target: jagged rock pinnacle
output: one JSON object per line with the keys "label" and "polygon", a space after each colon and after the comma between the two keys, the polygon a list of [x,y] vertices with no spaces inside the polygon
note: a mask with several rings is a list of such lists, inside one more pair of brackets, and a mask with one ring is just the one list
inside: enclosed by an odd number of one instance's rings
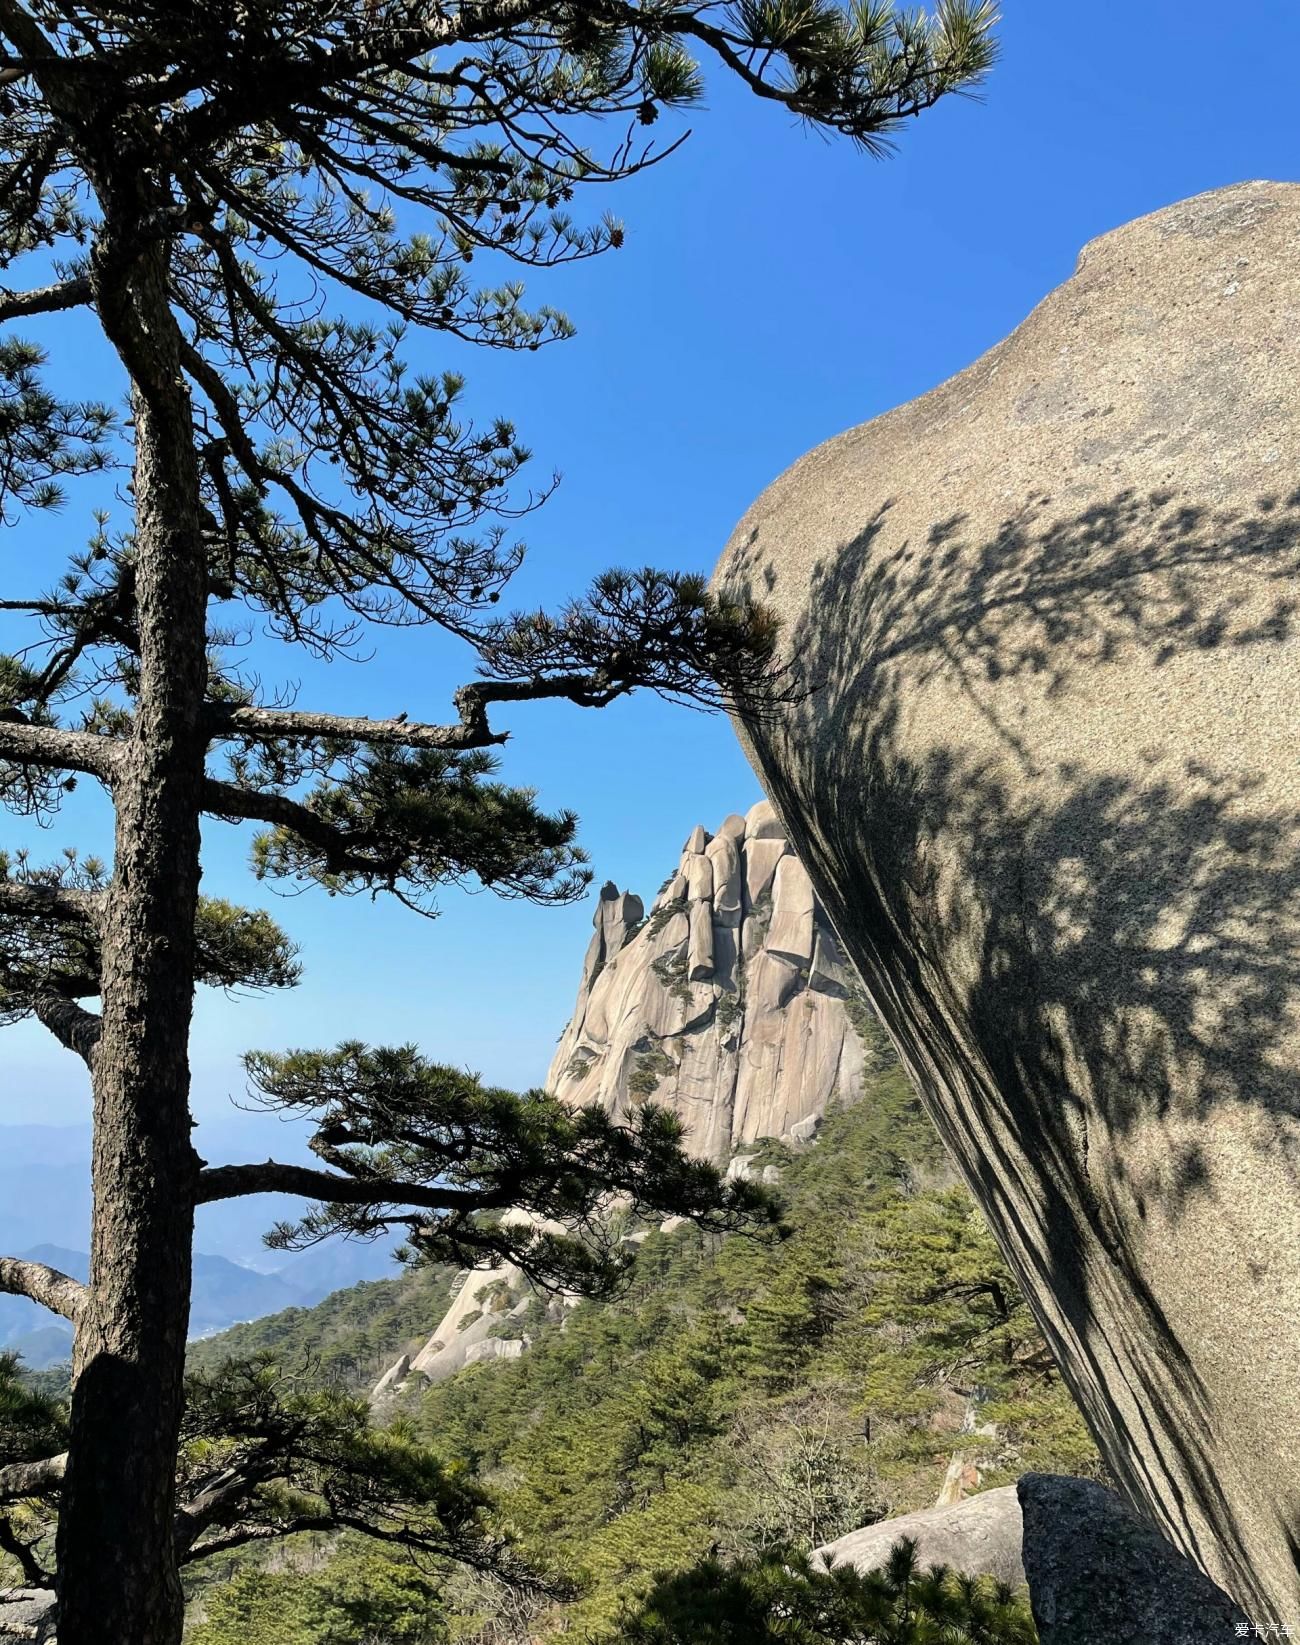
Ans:
{"label": "jagged rock pinnacle", "polygon": [[852,1101],[862,1090],[863,1052],[842,1003],[854,985],[833,931],[815,899],[809,878],[787,843],[773,807],[762,801],[745,816],[730,815],[713,835],[699,825],[686,841],[678,868],[665,882],[645,919],[641,899],[608,883],[601,890],[575,1011],[552,1062],[546,1088],[574,1105],[599,1102],[618,1119],[647,1099],[671,1108],[684,1120],[688,1150],[724,1164],[742,1146],[761,1137],[789,1135],[792,1127],[820,1116],[835,1095]]}

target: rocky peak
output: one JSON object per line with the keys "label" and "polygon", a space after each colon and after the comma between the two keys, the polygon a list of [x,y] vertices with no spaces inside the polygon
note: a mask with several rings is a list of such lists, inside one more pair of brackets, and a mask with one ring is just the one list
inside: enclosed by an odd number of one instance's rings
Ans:
{"label": "rocky peak", "polygon": [[[688,1151],[726,1166],[728,1176],[747,1176],[761,1167],[746,1146],[768,1136],[808,1145],[833,1097],[851,1102],[861,1095],[866,1062],[850,1002],[856,980],[769,803],[725,819],[715,835],[697,826],[646,917],[641,899],[607,881],[598,898],[574,1014],[561,1039],[545,1087],[575,1107],[598,1101],[618,1120],[649,1099],[673,1109],[685,1122]],[[435,1382],[486,1358],[513,1357],[524,1350],[532,1289],[517,1268],[488,1266],[466,1274],[445,1318],[416,1357],[403,1357],[378,1383],[371,1397],[381,1406],[417,1378]],[[552,1317],[574,1299],[551,1299]]]}
{"label": "rocky peak", "polygon": [[552,1062],[546,1087],[574,1106],[597,1101],[619,1119],[647,1099],[673,1108],[686,1124],[689,1150],[722,1163],[762,1136],[786,1136],[820,1116],[836,1093],[850,1101],[861,1092],[864,1056],[844,1005],[854,982],[832,930],[770,804],[761,801],[745,816],[729,815],[714,834],[696,826],[645,919],[641,899],[607,882],[600,893],[576,1007]]}

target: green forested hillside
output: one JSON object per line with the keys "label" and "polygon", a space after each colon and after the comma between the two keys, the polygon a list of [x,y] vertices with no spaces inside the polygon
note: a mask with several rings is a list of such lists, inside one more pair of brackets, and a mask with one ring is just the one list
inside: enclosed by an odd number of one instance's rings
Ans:
{"label": "green forested hillside", "polygon": [[[523,1359],[478,1365],[408,1401],[399,1418],[495,1494],[499,1523],[566,1594],[509,1595],[461,1574],[421,1575],[442,1595],[436,1604],[411,1590],[411,1572],[359,1549],[314,1549],[306,1564],[275,1572],[244,1565],[209,1599],[193,1645],[256,1645],[250,1618],[272,1617],[277,1645],[343,1645],[359,1636],[334,1616],[361,1563],[396,1612],[372,1637],[404,1645],[458,1638],[500,1645],[562,1635],[586,1641],[671,1637],[632,1619],[658,1576],[659,1593],[697,1591],[710,1562],[760,1572],[772,1551],[802,1553],[861,1524],[934,1503],[955,1450],[980,1469],[979,1488],[1008,1482],[1027,1469],[1097,1472],[1097,1456],[1016,1287],[968,1195],[954,1184],[935,1137],[899,1071],[883,1068],[862,1103],[829,1116],[817,1143],[795,1152],[768,1143],[764,1157],[780,1164],[788,1214],[784,1237],[708,1239],[691,1226],[644,1232],[629,1288],[615,1303],[580,1305],[559,1322],[536,1309],[536,1341]],[[370,1311],[378,1285],[355,1292],[377,1364],[437,1321],[436,1281],[418,1328],[396,1281],[390,1312]],[[312,1351],[312,1311],[277,1328],[276,1353]],[[321,1327],[337,1344],[343,1300]],[[231,1344],[231,1333],[202,1347],[208,1356]],[[397,1332],[379,1353],[384,1318]]]}
{"label": "green forested hillside", "polygon": [[447,1307],[455,1271],[439,1265],[406,1271],[393,1278],[364,1283],[333,1293],[312,1308],[292,1308],[230,1329],[212,1337],[189,1344],[187,1358],[192,1369],[211,1373],[227,1360],[269,1355],[281,1363],[299,1369],[311,1366],[322,1380],[352,1389],[368,1387],[400,1354],[421,1344]]}

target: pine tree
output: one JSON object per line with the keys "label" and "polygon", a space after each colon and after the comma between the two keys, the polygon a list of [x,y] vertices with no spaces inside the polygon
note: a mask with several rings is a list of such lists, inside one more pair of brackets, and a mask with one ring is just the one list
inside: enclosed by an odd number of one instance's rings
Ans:
{"label": "pine tree", "polygon": [[[27,280],[0,293],[0,322],[84,311],[114,357],[130,409],[61,400],[43,385],[41,350],[16,338],[0,347],[0,509],[8,522],[57,507],[78,477],[129,469],[125,519],[104,518],[52,591],[16,590],[2,608],[33,631],[0,665],[0,799],[44,822],[80,777],[104,788],[116,819],[111,857],[12,858],[0,879],[0,1013],[35,1017],[86,1064],[94,1090],[93,1221],[90,1284],[6,1260],[0,1284],[51,1306],[77,1325],[69,1440],[60,1486],[57,1569],[61,1645],[175,1645],[182,1627],[175,1496],[194,1207],[225,1195],[289,1190],[312,1202],[299,1231],[370,1230],[396,1216],[431,1249],[511,1239],[472,1231],[533,1182],[545,1207],[578,1212],[606,1166],[656,1196],[646,1173],[667,1165],[666,1134],[571,1131],[541,1102],[515,1115],[488,1095],[451,1137],[413,1110],[442,1075],[366,1063],[361,1051],[256,1064],[269,1096],[317,1114],[320,1171],[207,1166],[190,1139],[188,1037],[195,983],[280,987],[297,980],[292,947],[266,916],[200,898],[200,820],[256,823],[255,872],[344,894],[386,892],[427,911],[439,886],[468,880],[546,904],[579,895],[587,879],[573,819],[492,778],[496,705],[554,697],[598,707],[639,686],[711,706],[775,692],[771,618],[716,602],[699,579],[652,571],[607,574],[561,612],[499,617],[495,606],[520,557],[507,522],[539,500],[514,488],[528,455],[506,420],[479,427],[461,412],[461,380],[407,369],[407,335],[429,329],[492,348],[530,352],[569,334],[562,314],[526,307],[516,278],[475,286],[475,257],[531,268],[593,257],[621,243],[614,219],[582,224],[567,210],[582,188],[625,180],[670,150],[651,134],[663,112],[699,99],[706,59],[788,112],[877,150],[911,117],[978,80],[992,54],[989,4],[946,0],[933,15],[813,0],[686,4],[627,0],[273,0],[0,0],[0,262]],[[446,724],[325,712],[264,695],[234,646],[247,624],[325,659],[397,625],[425,624],[464,643],[475,669]],[[668,1167],[696,1211],[708,1185]]]}
{"label": "pine tree", "polygon": [[791,1551],[777,1551],[728,1566],[712,1558],[659,1584],[645,1602],[625,1614],[618,1638],[621,1645],[845,1645],[1033,1645],[1037,1637],[1027,1603],[1005,1584],[964,1576],[938,1564],[923,1570],[917,1562],[915,1541],[900,1537],[883,1568],[862,1574],[846,1564],[824,1573]]}

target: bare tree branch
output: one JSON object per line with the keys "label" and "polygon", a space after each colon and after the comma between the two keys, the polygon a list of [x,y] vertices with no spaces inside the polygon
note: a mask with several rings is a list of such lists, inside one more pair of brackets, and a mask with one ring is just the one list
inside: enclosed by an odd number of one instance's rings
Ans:
{"label": "bare tree branch", "polygon": [[272,1540],[276,1541],[308,1531],[325,1532],[339,1529],[339,1523],[331,1514],[304,1515],[285,1522],[266,1525],[248,1525],[239,1527],[205,1542],[187,1544],[180,1553],[178,1562],[183,1566],[214,1555],[231,1551],[255,1542]]}
{"label": "bare tree branch", "polygon": [[43,1264],[16,1258],[0,1257],[0,1292],[26,1297],[75,1324],[86,1295],[86,1288],[79,1282],[58,1270]]}
{"label": "bare tree branch", "polygon": [[0,915],[14,915],[24,918],[40,918],[58,921],[73,921],[96,925],[103,900],[99,893],[68,887],[53,885],[36,880],[0,879]]}
{"label": "bare tree branch", "polygon": [[[24,292],[0,291],[0,323],[28,315],[58,312],[88,304],[93,297],[89,277],[81,276]],[[4,75],[0,74],[0,84]]]}
{"label": "bare tree branch", "polygon": [[404,747],[457,750],[473,749],[507,741],[507,733],[491,733],[482,714],[469,714],[457,725],[440,725],[408,722],[403,716],[385,720],[258,707],[227,707],[223,705],[208,709],[207,722],[212,736],[287,739],[327,738]]}
{"label": "bare tree branch", "polygon": [[29,724],[13,716],[15,711],[0,711],[0,759],[22,764],[87,773],[108,782],[113,778],[117,763],[118,747],[115,739],[91,733]]}
{"label": "bare tree branch", "polygon": [[203,807],[206,812],[227,819],[260,821],[275,827],[285,827],[317,846],[333,859],[346,853],[348,842],[345,836],[305,805],[278,793],[247,789],[215,780],[207,780],[203,786]]}
{"label": "bare tree branch", "polygon": [[287,1193],[336,1205],[398,1205],[437,1211],[463,1211],[505,1209],[512,1205],[517,1188],[513,1184],[481,1191],[436,1187],[379,1177],[357,1179],[313,1168],[269,1161],[263,1163],[209,1167],[199,1173],[196,1204],[202,1204],[265,1193]]}
{"label": "bare tree branch", "polygon": [[35,996],[32,1005],[34,1015],[59,1041],[65,1048],[73,1052],[92,1068],[102,1032],[102,1020],[98,1015],[83,1008],[74,1000],[59,994],[47,993]]}
{"label": "bare tree branch", "polygon": [[288,739],[331,738],[414,748],[470,750],[508,742],[510,733],[491,730],[486,713],[488,704],[564,698],[580,706],[600,707],[631,690],[636,682],[616,680],[602,670],[512,680],[481,680],[460,687],[453,696],[461,723],[441,725],[407,721],[404,717],[380,720],[303,711],[212,704],[205,713],[212,737],[239,736]]}

